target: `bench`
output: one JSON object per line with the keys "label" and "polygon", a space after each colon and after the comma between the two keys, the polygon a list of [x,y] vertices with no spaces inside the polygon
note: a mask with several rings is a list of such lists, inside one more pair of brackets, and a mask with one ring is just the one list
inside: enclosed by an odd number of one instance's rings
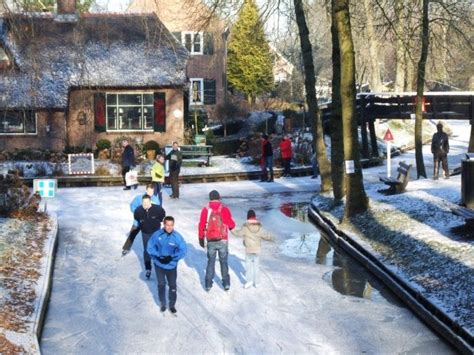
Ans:
{"label": "bench", "polygon": [[380,181],[391,187],[386,191],[391,194],[404,193],[409,180],[409,173],[412,166],[403,162],[399,162],[399,165],[397,169],[398,175],[396,179],[387,177],[380,177]]}
{"label": "bench", "polygon": [[458,208],[454,208],[451,210],[453,214],[455,214],[465,219],[466,224],[469,226],[474,227],[474,210],[469,208],[461,207],[456,207]]}
{"label": "bench", "polygon": [[205,163],[203,164],[198,165],[200,166],[204,165],[209,167],[210,163],[210,158],[212,155],[212,145],[181,145],[180,150],[182,153],[183,158],[196,157],[204,157],[205,159]]}

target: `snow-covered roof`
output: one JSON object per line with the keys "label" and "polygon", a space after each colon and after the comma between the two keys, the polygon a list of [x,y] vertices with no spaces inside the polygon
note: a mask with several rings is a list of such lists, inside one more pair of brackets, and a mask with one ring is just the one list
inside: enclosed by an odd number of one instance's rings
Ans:
{"label": "snow-covered roof", "polygon": [[77,22],[69,23],[56,21],[53,15],[13,14],[6,17],[0,17],[0,44],[12,58],[14,66],[0,73],[0,107],[21,108],[67,108],[68,94],[71,88],[91,87],[136,88],[168,86],[180,86],[186,83],[186,66],[188,52],[171,34],[154,14],[89,14],[81,15]]}

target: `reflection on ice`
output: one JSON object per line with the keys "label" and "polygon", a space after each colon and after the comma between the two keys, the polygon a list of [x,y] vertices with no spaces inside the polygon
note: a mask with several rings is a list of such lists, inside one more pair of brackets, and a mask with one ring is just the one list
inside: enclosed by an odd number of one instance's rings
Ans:
{"label": "reflection on ice", "polygon": [[[313,260],[318,264],[328,266],[334,266],[335,269],[325,274],[324,279],[331,284],[334,290],[342,294],[367,299],[378,302],[388,301],[397,305],[402,306],[395,296],[363,267],[350,257],[341,252],[334,250],[326,237],[322,236],[315,227],[315,233],[307,233],[295,232],[286,240],[280,245],[280,249],[283,254],[289,257]],[[302,202],[300,203],[285,203],[280,206],[280,212],[287,216],[303,223],[309,223],[308,214],[308,203]]]}

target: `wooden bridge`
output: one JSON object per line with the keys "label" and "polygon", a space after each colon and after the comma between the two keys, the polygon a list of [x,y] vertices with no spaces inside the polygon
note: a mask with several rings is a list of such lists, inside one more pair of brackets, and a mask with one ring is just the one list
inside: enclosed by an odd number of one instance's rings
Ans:
{"label": "wooden bridge", "polygon": [[[379,155],[374,123],[376,119],[414,119],[416,100],[416,93],[412,92],[402,93],[358,93],[356,103],[359,127],[361,127],[362,147],[362,154],[363,158],[376,157]],[[425,92],[423,99],[423,119],[441,120],[470,120],[471,128],[471,144],[473,144],[474,128],[474,92]],[[322,115],[324,121],[329,120],[331,116],[331,102],[321,105]],[[370,138],[370,150],[369,147],[369,136]]]}

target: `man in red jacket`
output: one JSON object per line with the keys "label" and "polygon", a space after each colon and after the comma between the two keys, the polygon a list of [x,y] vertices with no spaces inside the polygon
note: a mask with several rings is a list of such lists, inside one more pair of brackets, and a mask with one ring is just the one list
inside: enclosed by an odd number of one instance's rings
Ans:
{"label": "man in red jacket", "polygon": [[219,253],[219,259],[221,270],[221,274],[223,286],[226,291],[230,289],[230,278],[228,270],[228,230],[232,230],[235,226],[230,210],[221,203],[218,191],[214,190],[209,193],[210,203],[202,209],[198,229],[199,241],[200,247],[206,248],[205,241],[207,239],[207,254],[208,260],[205,279],[205,288],[207,292],[211,289],[215,272],[215,268],[216,254]]}
{"label": "man in red jacket", "polygon": [[280,149],[281,157],[284,169],[283,176],[286,177],[290,177],[291,175],[291,170],[290,166],[292,155],[292,149],[291,140],[290,140],[288,135],[284,135],[283,139],[282,140],[279,145]]}

